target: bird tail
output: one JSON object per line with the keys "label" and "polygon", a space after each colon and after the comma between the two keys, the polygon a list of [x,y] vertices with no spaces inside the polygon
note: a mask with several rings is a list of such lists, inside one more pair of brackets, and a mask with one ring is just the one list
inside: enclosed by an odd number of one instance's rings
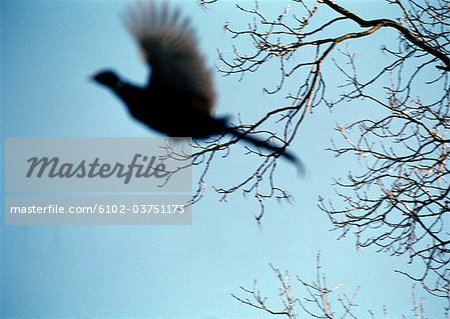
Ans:
{"label": "bird tail", "polygon": [[229,133],[240,139],[249,143],[255,146],[265,149],[281,156],[293,163],[298,169],[301,174],[304,174],[304,166],[301,160],[295,155],[284,147],[275,146],[266,141],[262,140],[243,132],[243,131],[236,129],[229,129]]}

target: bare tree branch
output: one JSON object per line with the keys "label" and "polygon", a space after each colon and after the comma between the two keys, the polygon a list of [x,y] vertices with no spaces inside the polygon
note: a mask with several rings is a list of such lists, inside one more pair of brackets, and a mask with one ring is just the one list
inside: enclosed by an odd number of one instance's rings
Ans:
{"label": "bare tree branch", "polygon": [[[450,72],[450,0],[385,0],[383,4],[392,6],[399,14],[397,18],[366,19],[331,0],[304,1],[294,0],[271,17],[261,9],[257,1],[253,7],[238,5],[236,10],[252,19],[248,27],[240,30],[227,23],[224,27],[237,42],[251,45],[233,47],[232,55],[219,51],[220,65],[217,69],[224,74],[241,76],[262,70],[265,65],[277,63],[279,72],[277,83],[268,83],[265,92],[269,94],[284,94],[288,102],[274,108],[253,124],[237,123],[248,132],[285,146],[293,144],[301,124],[316,107],[323,106],[334,108],[343,103],[357,102],[377,111],[377,115],[352,121],[336,125],[336,132],[341,138],[339,142],[333,139],[330,150],[338,156],[352,156],[359,160],[360,166],[349,173],[346,179],[337,178],[335,182],[338,200],[328,201],[319,197],[319,207],[327,213],[335,228],[342,231],[342,236],[355,233],[358,248],[371,246],[394,255],[408,255],[411,263],[423,263],[423,273],[419,276],[406,274],[412,279],[418,282],[432,294],[450,300],[449,253],[450,169],[449,165],[450,93],[449,76]],[[259,221],[263,215],[265,201],[272,198],[290,199],[290,195],[276,184],[277,157],[273,154],[263,154],[253,150],[248,151],[262,160],[255,168],[232,187],[215,187],[216,191],[225,198],[239,191],[253,195],[260,205]],[[378,62],[380,68],[372,74],[366,71],[369,60],[360,62],[359,56],[349,50],[348,43],[358,52],[358,44],[372,38],[382,29],[395,31],[389,39],[379,44],[384,58]],[[204,161],[198,161],[207,171],[210,163],[202,156],[212,152],[228,156],[233,141],[220,138],[198,148]],[[337,89],[332,84],[337,71],[345,80]],[[297,92],[285,92],[288,82],[297,84]]]}

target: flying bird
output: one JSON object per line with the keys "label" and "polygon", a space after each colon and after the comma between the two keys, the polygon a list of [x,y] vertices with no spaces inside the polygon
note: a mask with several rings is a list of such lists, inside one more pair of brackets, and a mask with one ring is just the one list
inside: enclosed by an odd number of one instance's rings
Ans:
{"label": "flying bird", "polygon": [[126,81],[114,71],[110,69],[101,70],[92,77],[94,81],[108,88],[123,101],[132,116],[152,129],[171,137],[191,137],[195,139],[203,139],[216,135],[230,134],[249,143],[283,157],[297,164],[301,164],[298,158],[283,147],[275,146],[268,142],[252,136],[228,123],[227,118],[218,118],[213,115],[215,96],[212,79],[212,72],[206,67],[205,59],[198,49],[196,36],[189,19],[182,16],[179,8],[170,8],[167,3],[157,5],[154,1],[138,2],[129,8],[125,16],[125,25],[138,44],[141,52],[151,71],[147,86],[137,86]]}

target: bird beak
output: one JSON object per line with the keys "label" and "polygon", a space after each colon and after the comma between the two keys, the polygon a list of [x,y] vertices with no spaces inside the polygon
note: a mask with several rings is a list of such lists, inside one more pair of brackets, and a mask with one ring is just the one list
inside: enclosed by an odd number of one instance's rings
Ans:
{"label": "bird beak", "polygon": [[97,75],[97,73],[95,73],[87,77],[87,80],[90,82],[95,81],[95,79]]}

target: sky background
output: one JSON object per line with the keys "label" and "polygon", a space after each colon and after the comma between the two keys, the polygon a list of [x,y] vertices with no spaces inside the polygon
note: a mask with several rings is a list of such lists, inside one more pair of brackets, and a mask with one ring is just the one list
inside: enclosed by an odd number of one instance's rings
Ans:
{"label": "sky background", "polygon": [[[1,225],[1,296],[0,313],[2,318],[107,318],[116,317],[139,318],[271,318],[263,313],[241,304],[231,297],[231,293],[243,296],[238,286],[251,288],[256,278],[262,295],[269,297],[269,304],[279,307],[278,282],[268,263],[306,281],[316,280],[315,257],[321,251],[322,271],[327,275],[329,287],[345,282],[340,292],[350,295],[360,286],[355,313],[364,319],[370,310],[380,319],[385,305],[391,318],[412,317],[411,282],[393,271],[397,269],[416,271],[415,265],[408,266],[406,258],[377,253],[371,248],[355,251],[353,237],[337,241],[338,233],[329,231],[332,227],[326,215],[317,208],[317,196],[333,197],[332,177],[343,176],[357,163],[348,158],[337,159],[327,151],[336,121],[347,123],[351,116],[370,116],[375,111],[354,105],[341,107],[330,113],[326,108],[318,108],[304,123],[291,149],[304,160],[307,171],[305,178],[298,178],[293,167],[283,160],[279,174],[282,184],[295,198],[293,205],[269,202],[261,226],[253,218],[258,212],[258,203],[237,193],[227,202],[219,202],[219,196],[211,190],[211,185],[233,185],[240,172],[251,164],[246,156],[219,161],[209,176],[206,197],[193,208],[193,223],[189,226],[7,226]],[[138,56],[136,46],[119,19],[127,3],[122,1],[2,1],[0,5],[2,136],[151,136],[156,135],[131,119],[122,104],[110,94],[88,80],[90,75],[103,67],[113,67],[126,77],[138,83],[145,83],[148,69]],[[261,89],[268,84],[274,86],[277,64],[273,65],[238,82],[238,78],[215,75],[218,96],[217,115],[238,115],[248,121],[254,120],[273,103],[284,105],[283,95],[266,96]],[[234,26],[246,26],[249,17],[236,11],[233,1],[220,1],[205,10],[192,1],[178,1],[198,32],[201,48],[212,68],[218,62],[216,48],[231,54],[231,40],[222,27],[227,22]],[[345,4],[366,18],[396,15],[385,3],[380,1],[364,1],[364,7],[353,0]],[[424,298],[426,313],[429,318],[443,318],[443,301],[419,292]],[[375,41],[360,43],[359,52],[370,62],[380,55]],[[278,14],[282,1],[261,1],[263,9]],[[296,296],[301,298],[304,291],[293,279]],[[374,62],[367,65],[367,72],[376,67]],[[245,6],[252,7],[253,1],[241,1]],[[379,40],[386,36],[386,32],[374,37]]]}

